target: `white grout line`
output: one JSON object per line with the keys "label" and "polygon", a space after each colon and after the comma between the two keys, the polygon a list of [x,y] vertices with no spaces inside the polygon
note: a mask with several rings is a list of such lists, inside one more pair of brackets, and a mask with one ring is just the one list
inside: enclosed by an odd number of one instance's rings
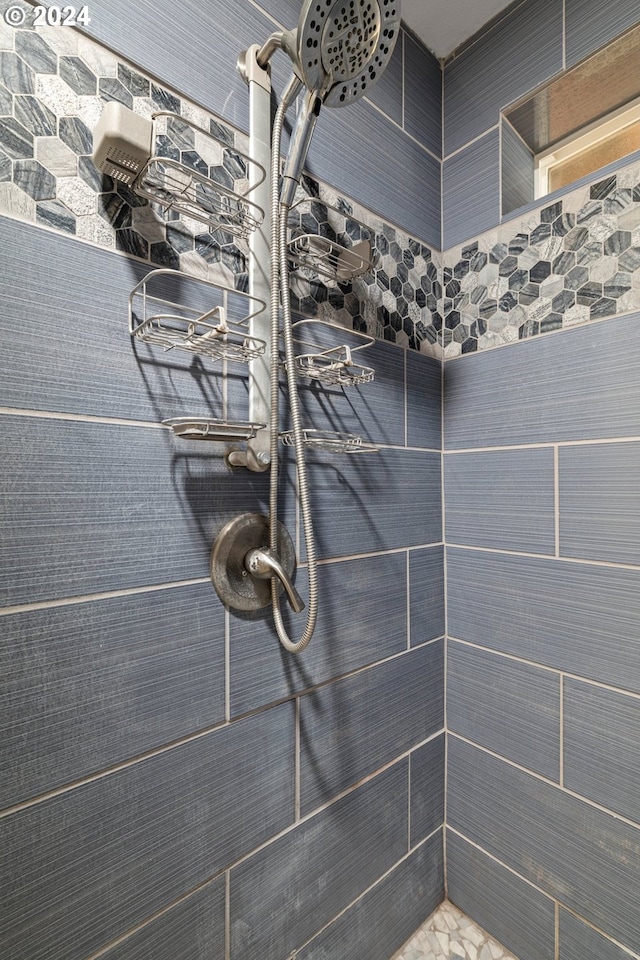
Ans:
{"label": "white grout line", "polygon": [[225,960],[231,960],[231,871],[227,868],[225,875],[225,938],[224,942],[225,956]]}
{"label": "white grout line", "polygon": [[597,446],[634,443],[640,443],[640,435],[633,436],[618,436],[611,438],[603,438],[572,440],[553,440],[541,442],[531,442],[527,443],[517,442],[512,443],[449,449],[445,451],[447,457],[467,454],[538,449],[548,449],[584,446]]}
{"label": "white grout line", "polygon": [[560,941],[559,918],[559,902],[556,900],[554,907],[554,935],[555,939],[554,950],[554,960],[560,960]]}
{"label": "white grout line", "polygon": [[71,422],[96,423],[131,427],[160,429],[166,431],[171,429],[156,421],[147,421],[80,414],[52,411],[5,407],[0,407],[0,415],[42,419],[52,419]]}
{"label": "white grout line", "polygon": [[555,556],[555,554],[533,553],[482,546],[478,546],[453,542],[446,546],[470,552],[483,553],[494,555],[532,559],[544,561],[553,561],[559,564],[570,564],[611,569],[619,569],[635,571],[640,570],[640,564],[632,564],[619,562],[595,560],[576,556]]}
{"label": "white grout line", "polygon": [[210,583],[210,577],[181,581],[177,581],[160,584],[155,584],[78,596],[21,604],[0,608],[0,617],[47,609],[106,600],[162,591],[169,589],[182,588],[194,585]]}

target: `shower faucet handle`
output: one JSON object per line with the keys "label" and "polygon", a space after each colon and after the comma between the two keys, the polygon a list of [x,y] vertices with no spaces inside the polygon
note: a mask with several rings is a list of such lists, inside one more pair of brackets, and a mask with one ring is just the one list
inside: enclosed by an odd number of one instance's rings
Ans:
{"label": "shower faucet handle", "polygon": [[244,561],[245,568],[250,575],[259,579],[271,579],[274,575],[278,577],[284,588],[290,605],[294,612],[299,613],[304,609],[305,605],[287,573],[276,555],[270,550],[263,548],[251,549],[245,556]]}

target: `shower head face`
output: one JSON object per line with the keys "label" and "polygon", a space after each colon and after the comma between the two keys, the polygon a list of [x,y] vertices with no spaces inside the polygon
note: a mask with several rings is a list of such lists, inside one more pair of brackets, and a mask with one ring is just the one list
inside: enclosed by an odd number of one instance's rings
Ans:
{"label": "shower head face", "polygon": [[363,96],[383,73],[392,55],[400,29],[400,0],[305,0],[297,32],[297,57],[299,70],[308,89],[317,91],[326,106],[348,105]]}

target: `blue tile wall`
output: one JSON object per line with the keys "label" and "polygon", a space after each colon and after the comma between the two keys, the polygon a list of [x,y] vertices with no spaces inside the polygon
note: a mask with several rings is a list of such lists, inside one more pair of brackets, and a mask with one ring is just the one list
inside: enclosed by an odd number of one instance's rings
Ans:
{"label": "blue tile wall", "polygon": [[405,70],[406,81],[405,85],[404,122],[405,130],[424,145],[435,157],[442,158],[442,72],[439,64],[435,58],[425,51],[421,44],[405,33],[404,44]]}
{"label": "blue tile wall", "polygon": [[501,210],[503,214],[507,214],[534,201],[534,159],[531,151],[507,120],[503,118],[501,124]]}
{"label": "blue tile wall", "polygon": [[2,630],[7,640],[0,654],[0,697],[11,707],[4,712],[0,730],[3,748],[0,758],[0,808],[8,807],[178,739],[225,720],[224,655],[224,612],[207,583],[146,593],[16,613],[2,618]]}
{"label": "blue tile wall", "polygon": [[561,686],[558,674],[501,657],[486,651],[449,640],[447,651],[447,719],[448,729],[502,756],[558,782],[560,777],[560,708]]}
{"label": "blue tile wall", "polygon": [[567,787],[640,824],[640,766],[638,760],[638,744],[640,740],[640,719],[637,698],[568,678],[564,679],[564,778]]}
{"label": "blue tile wall", "polygon": [[561,910],[559,920],[559,960],[583,960],[588,956],[596,957],[600,960],[627,960],[630,954],[574,915],[565,910]]}
{"label": "blue tile wall", "polygon": [[498,130],[493,129],[464,149],[445,159],[443,163],[443,190],[442,199],[443,221],[443,248],[447,249],[494,226],[499,220],[500,199],[499,184],[500,152],[500,140]]}
{"label": "blue tile wall", "polygon": [[444,821],[445,771],[445,735],[441,734],[413,751],[410,756],[410,841],[413,846],[432,834]]}
{"label": "blue tile wall", "polygon": [[498,123],[500,109],[525,94],[562,69],[562,0],[530,0],[525,3],[516,5],[501,19],[445,66],[444,81],[444,154],[445,158]]}
{"label": "blue tile wall", "polygon": [[152,957],[156,960],[174,960],[179,957],[183,960],[200,960],[204,956],[223,956],[225,948],[225,877],[219,877],[195,892],[103,954],[109,960],[147,960]]}
{"label": "blue tile wall", "polygon": [[[247,370],[131,343],[127,325],[129,292],[151,268],[177,268],[183,288],[189,275],[227,284],[240,296],[248,281],[246,244],[159,210],[93,168],[91,134],[106,101],[119,100],[146,117],[162,106],[218,136],[224,182],[242,183],[248,96],[234,66],[239,49],[298,19],[299,0],[263,7],[250,2],[183,11],[104,0],[91,12],[89,29],[33,28],[31,17],[16,31],[0,19],[0,229],[4,252],[0,411],[3,508],[0,562],[2,650],[0,744],[0,941],[11,960],[80,959],[99,953],[115,960],[222,957],[231,945],[244,958],[242,931],[229,925],[240,917],[244,889],[263,910],[252,948],[260,958],[281,950],[278,923],[271,925],[272,904],[289,895],[290,876],[275,884],[262,869],[281,844],[294,852],[286,867],[302,870],[314,906],[329,868],[335,881],[321,909],[281,917],[300,945],[337,932],[336,915],[349,906],[359,929],[370,922],[368,960],[385,960],[443,898],[443,707],[439,313],[440,159],[438,123],[420,129],[440,102],[440,66],[417,44],[402,37],[383,83],[353,109],[323,111],[308,166],[326,179],[304,178],[300,194],[338,205],[335,230],[350,235],[352,217],[364,220],[374,239],[376,266],[370,276],[339,285],[298,271],[293,283],[295,313],[376,336],[370,355],[376,379],[361,390],[302,390],[307,426],[350,430],[384,447],[368,458],[314,457],[315,522],[325,561],[319,567],[321,606],[317,632],[308,650],[296,660],[278,645],[270,609],[247,616],[224,610],[209,581],[210,545],[225,522],[242,511],[267,512],[267,477],[227,467],[224,446],[179,440],[159,422],[174,415],[247,418]],[[309,775],[302,727],[314,702],[331,702],[345,687],[359,692],[360,715],[352,715],[347,755],[334,748],[331,716],[321,742],[324,768],[335,771],[354,750],[363,760],[321,797]],[[362,746],[378,723],[360,689],[365,674],[388,705],[384,737],[368,755]],[[281,511],[301,553],[291,456],[283,455]],[[182,126],[176,120],[160,148],[195,163]],[[280,91],[290,67],[280,52],[273,62],[274,87]],[[418,630],[416,605],[419,592],[434,599]],[[413,592],[413,634],[410,638],[408,573],[415,556]],[[378,898],[392,895],[383,936]],[[417,100],[427,81],[436,96],[429,108]],[[409,750],[415,755],[412,801],[409,792]],[[410,801],[415,804],[413,848],[409,846]],[[302,823],[300,808],[326,807]],[[440,750],[415,747],[434,734]],[[309,859],[306,845],[318,837],[317,858]],[[306,597],[304,562],[295,581]],[[284,614],[294,635],[301,619]]]}
{"label": "blue tile wall", "polygon": [[409,555],[410,617],[410,628],[411,644],[416,645],[443,635],[445,631],[444,588],[444,564],[443,547],[437,546],[411,551]]}
{"label": "blue tile wall", "polygon": [[439,904],[444,897],[442,835],[438,832],[418,848],[391,873],[369,891],[297,955],[302,960],[342,960],[347,955],[353,960],[386,960],[393,955]]}
{"label": "blue tile wall", "polygon": [[588,56],[638,22],[638,8],[634,0],[614,0],[605,8],[594,0],[566,0],[565,8],[566,26],[566,52],[567,66],[572,66]]}
{"label": "blue tile wall", "polygon": [[[37,960],[55,954],[74,960],[92,954],[195,887],[214,877],[230,863],[265,841],[273,830],[282,829],[293,821],[294,718],[292,705],[285,704],[270,711],[184,744],[5,817],[0,820],[3,909],[0,918],[0,936],[8,956]],[[219,829],[223,815],[228,828]]]}
{"label": "blue tile wall", "polygon": [[501,549],[515,549],[527,552],[550,554],[555,550],[554,450],[546,449],[463,453],[446,456],[444,460],[445,500],[449,502],[446,514],[446,538],[448,543],[457,543]]}
{"label": "blue tile wall", "polygon": [[638,565],[640,561],[638,538],[640,519],[640,495],[637,485],[640,446],[636,443],[610,443],[563,448],[560,453],[560,550],[562,555]]}
{"label": "blue tile wall", "polygon": [[547,960],[555,954],[555,907],[554,902],[458,835],[449,829],[446,837],[448,894],[451,901],[471,916],[485,929],[491,931],[501,944],[511,951],[521,960]]}
{"label": "blue tile wall", "polygon": [[444,726],[443,643],[436,641],[385,663],[360,672],[354,676],[307,694],[300,702],[301,717],[300,724],[301,749],[300,792],[301,812],[305,814],[391,760],[431,736]]}
{"label": "blue tile wall", "polygon": [[231,919],[231,960],[276,960],[303,946],[313,935],[407,853],[407,793],[408,763],[405,759],[325,810],[306,820],[231,871],[230,899]]}

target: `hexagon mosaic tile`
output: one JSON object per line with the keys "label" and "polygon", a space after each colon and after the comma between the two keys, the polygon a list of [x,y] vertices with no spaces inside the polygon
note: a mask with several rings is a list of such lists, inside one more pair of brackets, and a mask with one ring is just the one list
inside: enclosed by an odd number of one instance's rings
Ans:
{"label": "hexagon mosaic tile", "polygon": [[391,960],[518,960],[460,910],[449,901],[445,901]]}
{"label": "hexagon mosaic tile", "polygon": [[443,305],[444,327],[441,340],[445,358],[488,348],[640,308],[640,164],[636,163],[544,207],[445,254],[443,276]]}
{"label": "hexagon mosaic tile", "polygon": [[[207,280],[247,289],[248,246],[222,230],[210,230],[201,223],[165,210],[97,171],[92,163],[92,132],[106,102],[114,100],[148,118],[160,110],[176,114],[156,136],[156,155],[178,161],[234,191],[246,184],[247,166],[240,153],[248,151],[248,139],[209,113],[159,84],[73,28],[34,27],[27,21],[21,28],[11,28],[0,18],[0,213],[29,221],[103,247],[116,250],[158,266],[176,269]],[[308,178],[296,197],[336,206],[330,228],[327,220],[322,226],[345,239],[347,247],[358,242],[353,218],[366,223],[377,269],[349,283],[326,279],[305,268],[297,269],[292,279],[294,308],[298,314],[324,319],[437,355],[439,348],[434,314],[440,292],[437,278],[441,270],[439,255]],[[216,139],[215,145],[182,121],[182,117]],[[0,15],[10,4],[9,0],[0,0]]]}

